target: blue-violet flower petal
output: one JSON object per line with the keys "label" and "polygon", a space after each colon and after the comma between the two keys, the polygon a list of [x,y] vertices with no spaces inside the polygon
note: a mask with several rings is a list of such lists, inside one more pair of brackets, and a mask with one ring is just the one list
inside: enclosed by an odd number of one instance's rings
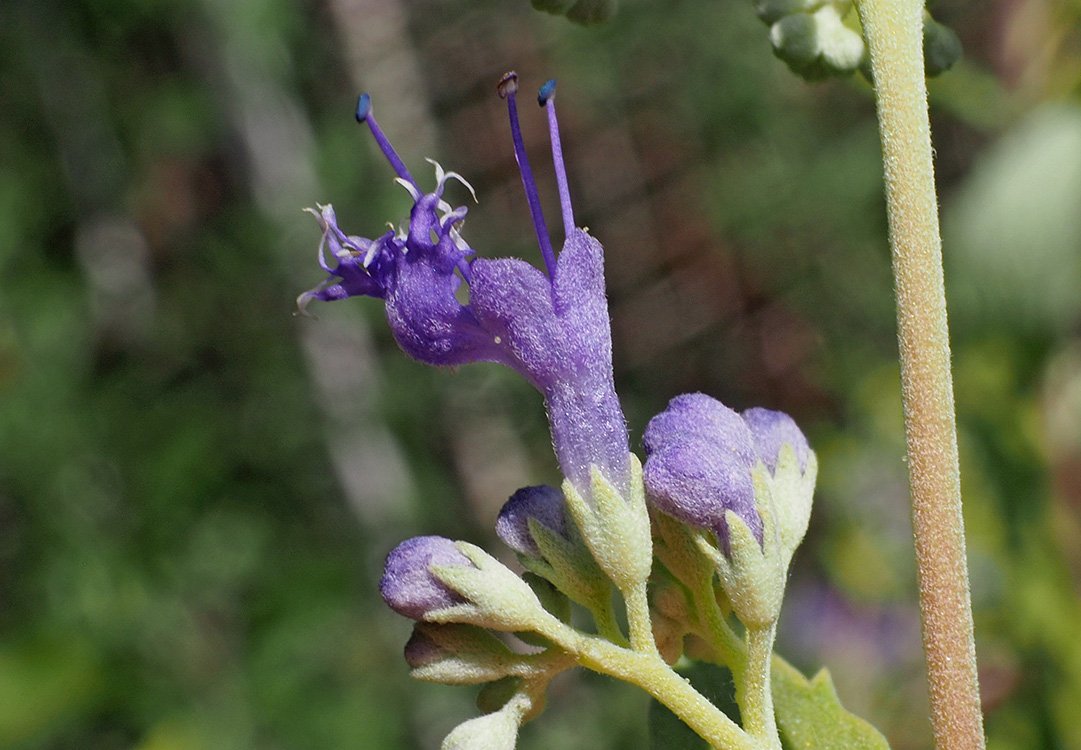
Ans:
{"label": "blue-violet flower petal", "polygon": [[651,420],[643,437],[647,458],[644,469],[644,480],[648,496],[657,509],[689,524],[714,531],[727,549],[728,535],[725,513],[731,511],[744,521],[761,543],[762,537],[762,521],[756,509],[752,473],[756,458],[753,434],[740,415],[714,399],[703,394],[685,394],[672,400],[666,410]]}
{"label": "blue-violet flower petal", "polygon": [[453,541],[440,536],[423,536],[406,539],[389,553],[380,585],[380,592],[385,602],[396,612],[412,619],[421,620],[432,611],[463,603],[464,599],[439,581],[431,572],[431,566],[472,566],[471,561],[461,553]]}
{"label": "blue-violet flower petal", "polygon": [[541,557],[541,553],[529,530],[529,518],[533,519],[550,530],[562,536],[566,536],[567,530],[566,505],[562,492],[554,487],[543,485],[522,488],[515,492],[502,507],[496,522],[496,533],[506,545],[520,554],[532,557]]}
{"label": "blue-violet flower petal", "polygon": [[759,407],[744,410],[741,415],[753,434],[757,453],[772,474],[776,471],[780,450],[785,443],[791,445],[798,461],[801,473],[806,469],[810,448],[806,438],[793,419],[786,413]]}

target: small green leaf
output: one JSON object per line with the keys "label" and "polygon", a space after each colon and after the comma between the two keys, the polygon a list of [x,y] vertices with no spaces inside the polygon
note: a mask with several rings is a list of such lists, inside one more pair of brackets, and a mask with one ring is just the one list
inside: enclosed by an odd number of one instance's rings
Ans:
{"label": "small green leaf", "polygon": [[784,746],[788,750],[888,750],[889,746],[885,738],[871,724],[848,712],[841,704],[827,669],[822,669],[811,680],[807,680],[800,672],[776,655],[772,663],[772,687],[776,716]]}

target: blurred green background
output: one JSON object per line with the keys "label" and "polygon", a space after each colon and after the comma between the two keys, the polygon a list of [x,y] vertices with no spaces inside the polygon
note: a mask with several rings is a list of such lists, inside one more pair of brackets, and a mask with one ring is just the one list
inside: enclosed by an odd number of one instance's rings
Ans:
{"label": "blurred green background", "polygon": [[[0,7],[0,749],[435,748],[448,729],[473,714],[473,690],[411,683],[400,654],[411,625],[382,606],[375,587],[385,553],[403,537],[432,532],[496,547],[491,527],[500,504],[519,485],[558,480],[538,397],[504,370],[481,364],[450,372],[430,370],[400,355],[371,299],[317,306],[318,320],[293,317],[295,295],[319,282],[316,225],[300,208],[333,200],[345,230],[373,237],[410,206],[351,112],[357,91],[371,90],[382,124],[418,176],[427,155],[464,174],[478,190],[465,236],[481,254],[537,258],[495,80],[516,67],[527,90],[555,76],[577,215],[606,246],[617,373],[635,445],[647,420],[678,392],[703,389],[739,409],[758,404],[792,412],[819,451],[821,477],[812,529],[794,564],[779,648],[804,670],[829,665],[845,704],[880,727],[898,750],[930,747],[907,504],[891,287],[873,98],[860,79],[806,85],[774,58],[748,2],[625,0],[613,22],[587,29],[532,11],[524,0],[6,0]],[[1078,0],[942,0],[933,10],[963,38],[966,60],[932,85],[978,650],[990,749],[1081,748],[1081,36]],[[644,748],[647,699],[631,688],[579,673],[555,682],[546,715],[523,731],[520,748]],[[551,217],[556,207],[542,113],[524,105],[524,128]]]}

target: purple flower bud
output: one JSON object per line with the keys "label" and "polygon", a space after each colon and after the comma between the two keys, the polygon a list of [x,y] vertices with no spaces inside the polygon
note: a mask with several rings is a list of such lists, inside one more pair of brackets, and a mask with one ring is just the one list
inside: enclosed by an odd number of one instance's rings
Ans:
{"label": "purple flower bud", "polygon": [[742,417],[753,434],[757,455],[773,474],[776,470],[780,451],[783,445],[788,444],[793,447],[801,472],[805,472],[810,451],[808,443],[802,432],[790,416],[783,412],[757,407],[742,411]]}
{"label": "purple flower bud", "polygon": [[507,546],[519,553],[531,557],[542,557],[541,553],[529,530],[529,518],[533,519],[550,530],[562,536],[566,536],[567,526],[565,501],[562,492],[554,487],[543,485],[522,488],[515,492],[503,506],[496,521],[496,533]]}
{"label": "purple flower bud", "polygon": [[404,649],[404,657],[415,677],[424,680],[452,684],[476,684],[498,680],[506,676],[520,662],[504,643],[487,630],[468,625],[419,622],[414,625],[413,632]]}
{"label": "purple flower bud", "polygon": [[410,668],[415,669],[437,662],[447,656],[447,651],[439,644],[435,642],[427,631],[415,628],[404,648],[404,658]]}
{"label": "purple flower bud", "polygon": [[471,561],[460,552],[453,541],[439,536],[423,536],[406,539],[389,553],[380,584],[380,593],[387,605],[400,614],[416,620],[422,620],[429,612],[463,603],[462,597],[442,584],[431,572],[431,566],[472,566]]}
{"label": "purple flower bud", "polygon": [[644,444],[648,457],[644,469],[644,481],[650,501],[660,510],[688,524],[714,531],[727,550],[728,534],[725,513],[731,510],[746,523],[758,540],[762,541],[762,521],[756,509],[752,473],[756,458],[752,433],[740,415],[711,397],[698,393],[678,396],[670,402],[666,410],[651,420],[644,435]]}

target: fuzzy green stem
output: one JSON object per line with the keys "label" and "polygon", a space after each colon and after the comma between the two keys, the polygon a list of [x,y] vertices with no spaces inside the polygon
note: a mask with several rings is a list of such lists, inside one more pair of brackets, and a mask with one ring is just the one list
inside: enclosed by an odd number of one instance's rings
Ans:
{"label": "fuzzy green stem", "polygon": [[856,0],[870,54],[882,143],[889,227],[897,301],[902,388],[924,649],[927,663],[933,731],[938,750],[973,750],[984,747],[964,537],[949,344],[922,44],[923,3],[919,0]]}
{"label": "fuzzy green stem", "polygon": [[644,653],[657,654],[657,647],[653,636],[647,592],[647,585],[645,580],[624,593],[627,613],[631,647],[637,652]]}
{"label": "fuzzy green stem", "polygon": [[696,611],[705,619],[705,632],[701,634],[715,651],[720,661],[727,665],[735,676],[738,670],[742,670],[745,659],[745,646],[725,619],[718,604],[713,587],[713,572],[711,571],[694,593]]}
{"label": "fuzzy green stem", "polygon": [[771,669],[772,651],[777,626],[758,629],[746,629],[746,643],[736,635],[723,616],[713,591],[711,574],[694,594],[696,609],[704,619],[705,631],[702,635],[715,652],[719,663],[723,663],[731,671],[736,688],[736,694],[745,730],[770,750],[780,750],[780,741],[776,721],[771,686]]}
{"label": "fuzzy green stem", "polygon": [[737,683],[737,697],[745,730],[762,743],[763,747],[773,750],[781,750],[770,683],[772,650],[776,632],[776,624],[763,628],[748,628],[746,632],[747,646],[746,662],[740,679]]}
{"label": "fuzzy green stem", "polygon": [[583,634],[552,617],[539,624],[536,630],[574,657],[580,665],[599,673],[611,676],[639,687],[663,704],[713,747],[722,750],[762,750],[761,746],[727,716],[691,686],[689,682],[670,667],[655,650],[639,651],[621,647],[599,638]]}
{"label": "fuzzy green stem", "polygon": [[629,645],[621,629],[610,598],[598,604],[590,610],[599,635],[604,638],[618,645]]}

